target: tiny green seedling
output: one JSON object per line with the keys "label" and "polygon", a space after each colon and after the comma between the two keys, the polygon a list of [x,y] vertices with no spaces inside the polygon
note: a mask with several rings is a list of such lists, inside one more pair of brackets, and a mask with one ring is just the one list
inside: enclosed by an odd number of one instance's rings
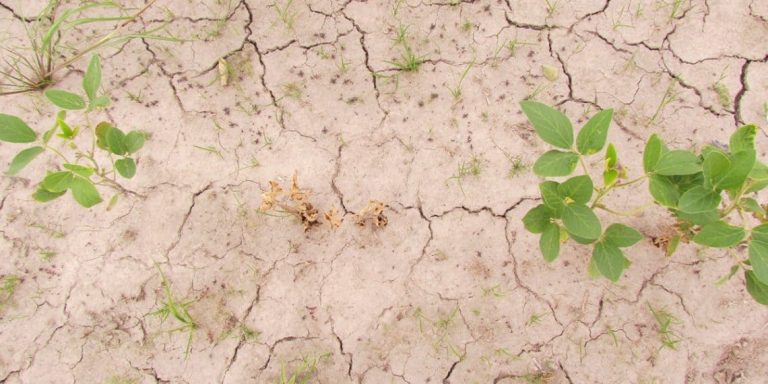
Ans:
{"label": "tiny green seedling", "polygon": [[2,278],[2,283],[0,283],[0,309],[7,305],[11,300],[18,287],[21,282],[21,280],[18,276],[14,275],[7,275]]}
{"label": "tiny green seedling", "polygon": [[733,249],[743,244],[748,247],[749,259],[737,259],[736,267],[744,270],[747,290],[757,302],[768,305],[768,222],[765,204],[757,203],[758,192],[768,187],[768,166],[757,159],[756,140],[757,126],[743,125],[731,135],[729,145],[708,145],[698,153],[686,150],[670,150],[657,135],[650,135],[643,156],[643,176],[625,182],[627,171],[619,162],[615,147],[609,144],[605,153],[601,187],[595,187],[584,159],[601,151],[605,144],[613,113],[610,109],[596,113],[581,130],[574,145],[572,124],[565,115],[555,109],[534,101],[522,101],[521,106],[540,138],[557,148],[544,153],[534,164],[533,172],[542,177],[569,177],[581,163],[584,175],[571,177],[562,183],[548,180],[539,185],[543,203],[530,210],[523,219],[526,229],[541,236],[540,247],[545,260],[552,261],[558,257],[561,243],[569,238],[583,245],[594,244],[589,270],[593,276],[603,275],[616,283],[630,263],[620,249],[632,246],[643,238],[639,232],[623,224],[612,224],[603,232],[600,220],[593,211],[597,209],[622,215],[604,204],[602,199],[613,190],[629,186],[647,179],[651,196],[656,204],[667,209],[676,222],[674,232],[667,243],[666,253],[672,256],[678,244],[692,242],[707,247]]}
{"label": "tiny green seedling", "polygon": [[468,176],[473,176],[478,177],[481,173],[481,159],[477,155],[473,155],[469,161],[460,162],[457,169],[456,173],[452,176],[447,179],[447,183],[448,182],[455,179],[462,192],[464,195],[463,183],[463,179]]}
{"label": "tiny green seedling", "polygon": [[[31,197],[40,202],[49,202],[63,195],[70,189],[75,200],[84,207],[89,208],[103,201],[96,186],[108,187],[120,192],[126,191],[117,181],[117,175],[130,180],[135,174],[137,167],[133,155],[144,146],[145,137],[142,132],[136,131],[125,133],[109,122],[103,121],[90,129],[90,114],[109,105],[110,99],[100,93],[101,77],[101,68],[99,56],[93,56],[87,69],[82,83],[86,98],[71,92],[55,89],[45,91],[46,98],[54,105],[62,109],[57,114],[52,128],[42,134],[38,144],[21,151],[12,160],[5,175],[14,176],[42,153],[49,151],[61,160],[60,168],[49,171],[38,185],[37,190]],[[33,143],[38,141],[38,134],[18,117],[0,113],[0,141],[15,143]],[[91,131],[90,141],[85,149],[80,147],[86,139],[81,137],[82,126],[67,122],[67,111],[83,111],[81,116],[85,122],[85,130]],[[64,145],[56,147],[51,142],[54,136],[62,139]]]}
{"label": "tiny green seedling", "polygon": [[717,94],[719,102],[723,108],[730,108],[732,104],[730,92],[727,87],[723,82],[725,75],[726,67],[723,71],[718,79],[712,86],[712,90]]}
{"label": "tiny green seedling", "polygon": [[295,24],[296,12],[290,9],[294,0],[287,0],[282,4],[278,3],[277,1],[272,5],[279,19],[285,26],[289,31],[293,31]]}
{"label": "tiny green seedling", "polygon": [[680,338],[672,328],[672,326],[680,323],[680,321],[665,308],[654,309],[649,303],[648,307],[656,322],[662,345],[661,348],[668,348],[673,350],[677,350],[677,345],[681,342]]}
{"label": "tiny green seedling", "polygon": [[475,59],[473,59],[465,68],[460,77],[457,83],[453,88],[446,86],[449,90],[455,100],[459,100],[462,95],[462,84],[469,72],[475,64]]}
{"label": "tiny green seedling", "polygon": [[404,72],[416,72],[420,68],[422,64],[426,62],[426,57],[417,55],[413,51],[409,46],[405,46],[403,53],[399,59],[395,59],[391,61],[386,61],[387,63],[392,65],[398,70]]}
{"label": "tiny green seedling", "polygon": [[315,376],[318,371],[318,365],[322,362],[330,359],[332,355],[329,351],[319,355],[302,356],[302,360],[289,376],[287,369],[285,364],[281,362],[280,378],[277,384],[308,384]]}
{"label": "tiny green seedling", "polygon": [[178,300],[172,292],[170,283],[160,268],[156,265],[161,278],[163,291],[165,296],[165,300],[159,308],[150,314],[159,318],[162,325],[171,315],[180,325],[174,328],[162,332],[172,334],[177,332],[182,333],[187,333],[187,342],[184,353],[186,359],[191,351],[193,338],[195,333],[198,328],[198,325],[189,313],[188,308],[194,301],[184,301]]}

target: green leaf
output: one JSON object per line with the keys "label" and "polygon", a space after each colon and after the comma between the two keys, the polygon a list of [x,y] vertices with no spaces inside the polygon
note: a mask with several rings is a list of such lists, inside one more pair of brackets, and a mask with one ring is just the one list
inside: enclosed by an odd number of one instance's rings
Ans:
{"label": "green leaf", "polygon": [[605,157],[606,165],[606,169],[614,169],[618,163],[618,159],[617,152],[613,143],[609,144],[607,148]]}
{"label": "green leaf", "polygon": [[601,233],[601,225],[599,220],[592,210],[585,205],[577,204],[571,204],[564,208],[562,217],[565,228],[568,232],[574,235],[587,240],[594,240],[600,237]]}
{"label": "green leaf", "polygon": [[590,155],[599,152],[605,144],[607,137],[607,133],[611,123],[613,114],[613,109],[606,109],[594,115],[584,126],[580,131],[576,140],[578,152],[584,155]]}
{"label": "green leaf", "polygon": [[668,243],[665,252],[666,257],[670,257],[674,254],[678,247],[681,240],[681,238],[679,235],[675,235],[670,239]]}
{"label": "green leaf", "polygon": [[734,246],[742,241],[746,235],[744,229],[740,227],[732,226],[722,221],[718,221],[701,226],[701,231],[693,237],[693,241],[698,244],[718,248],[726,248]]}
{"label": "green leaf", "polygon": [[755,151],[755,139],[757,131],[757,127],[754,125],[745,125],[736,130],[730,137],[729,149],[731,153],[748,150],[749,151]]}
{"label": "green leaf", "polygon": [[761,190],[768,186],[768,167],[763,163],[757,160],[753,168],[750,172],[748,176],[751,185],[746,192],[749,193],[756,192]]}
{"label": "green leaf", "polygon": [[44,148],[37,146],[22,150],[13,158],[8,169],[5,174],[8,176],[12,176],[15,175],[26,166],[39,155],[44,152]]}
{"label": "green leaf", "polygon": [[540,192],[545,205],[553,210],[555,217],[560,217],[561,213],[565,206],[563,200],[558,191],[559,183],[552,181],[546,181],[539,184]]}
{"label": "green leaf", "polygon": [[33,199],[39,202],[48,202],[53,200],[61,196],[66,193],[66,190],[59,192],[52,192],[45,189],[40,186],[32,195]]}
{"label": "green leaf", "polygon": [[766,210],[753,198],[742,198],[739,204],[745,211],[753,213],[764,216],[766,214]]}
{"label": "green leaf", "polygon": [[611,244],[604,242],[599,242],[595,244],[593,252],[593,259],[598,270],[601,274],[613,282],[617,282],[626,268],[630,265],[630,261],[626,258],[621,250],[617,247]]}
{"label": "green leaf", "polygon": [[557,150],[550,150],[537,159],[533,167],[534,173],[540,176],[551,177],[566,176],[572,173],[574,170],[578,161],[579,155],[573,152],[565,152]]}
{"label": "green leaf", "polygon": [[654,173],[667,176],[676,175],[687,175],[700,172],[702,168],[698,157],[691,152],[683,150],[672,150],[662,154],[658,162],[653,169]]}
{"label": "green leaf", "polygon": [[667,207],[676,207],[680,197],[680,193],[676,187],[668,177],[652,174],[649,176],[649,190],[655,201],[660,204]]}
{"label": "green leaf", "polygon": [[55,105],[61,108],[68,110],[78,110],[86,108],[86,104],[82,97],[76,94],[67,91],[61,90],[51,89],[44,92],[44,95]]}
{"label": "green leaf", "polygon": [[130,179],[135,175],[136,171],[136,164],[132,158],[123,158],[115,161],[115,167],[118,172],[122,177]]}
{"label": "green leaf", "polygon": [[107,122],[101,122],[95,127],[95,132],[97,139],[97,146],[104,150],[108,150],[106,142],[106,134],[108,130],[112,127],[111,123]]}
{"label": "green leaf", "polygon": [[134,153],[141,149],[145,142],[145,137],[143,133],[139,131],[130,131],[126,136],[124,141],[126,147],[127,153]]}
{"label": "green leaf", "polygon": [[554,215],[554,211],[550,208],[542,204],[533,208],[527,212],[523,219],[524,226],[530,233],[538,234],[543,232],[547,225],[551,223],[551,219]]}
{"label": "green leaf", "polygon": [[586,175],[573,177],[558,185],[558,193],[563,200],[568,199],[578,204],[585,204],[589,202],[592,196],[593,190],[593,184],[591,178]]}
{"label": "green leaf", "polygon": [[607,186],[613,185],[618,179],[619,174],[617,170],[611,169],[613,170],[608,170],[604,172],[603,177],[604,181],[604,185]]}
{"label": "green leaf", "polygon": [[730,158],[731,165],[726,175],[723,176],[716,185],[719,188],[725,189],[738,188],[743,184],[754,167],[756,160],[756,152],[753,150],[747,150],[733,153]]}
{"label": "green leaf", "polygon": [[643,235],[633,228],[622,224],[614,223],[607,228],[604,234],[604,242],[617,247],[630,247],[643,239]]}
{"label": "green leaf", "polygon": [[678,208],[683,212],[691,214],[700,213],[715,209],[720,204],[721,198],[720,194],[701,186],[696,186],[685,192],[680,198],[678,204]]}
{"label": "green leaf", "polygon": [[92,103],[95,98],[101,83],[102,74],[101,73],[101,66],[100,59],[98,55],[93,55],[89,63],[89,65],[85,73],[83,80],[83,88],[88,98]]}
{"label": "green leaf", "polygon": [[88,178],[93,175],[95,171],[93,168],[76,164],[63,164],[63,167],[71,171],[76,174],[86,178]]}
{"label": "green leaf", "polygon": [[3,141],[13,143],[28,143],[36,141],[36,133],[23,121],[19,118],[15,116],[0,113],[0,141]]}
{"label": "green leaf", "polygon": [[568,233],[567,233],[569,237],[575,241],[576,242],[580,244],[586,245],[594,243],[597,239],[587,239]]}
{"label": "green leaf", "polygon": [[58,172],[50,173],[45,177],[41,183],[41,186],[48,191],[56,193],[65,191],[69,188],[71,183],[74,176],[71,172],[67,171],[60,171]]}
{"label": "green leaf", "polygon": [[652,172],[658,163],[663,153],[667,151],[666,147],[658,135],[654,134],[648,139],[645,147],[643,155],[643,159],[644,171],[648,173]]}
{"label": "green leaf", "polygon": [[89,106],[90,111],[91,110],[99,108],[104,108],[110,105],[111,101],[109,97],[105,96],[97,96],[96,98],[92,100]]}
{"label": "green leaf", "polygon": [[714,188],[723,178],[728,172],[731,166],[731,162],[726,155],[718,151],[711,151],[705,155],[702,165],[705,180],[708,185]]}
{"label": "green leaf", "polygon": [[752,271],[745,271],[746,288],[748,292],[753,298],[757,302],[764,305],[768,305],[768,285],[760,282]]}
{"label": "green leaf", "polygon": [[118,155],[125,155],[127,151],[125,143],[125,135],[122,131],[117,128],[113,127],[106,128],[105,137],[105,142],[108,149],[111,153]]}
{"label": "green leaf", "polygon": [[711,209],[713,210],[692,214],[687,213],[680,211],[675,211],[675,215],[680,219],[688,222],[692,224],[701,226],[719,221],[720,219],[720,215],[717,209]]}
{"label": "green leaf", "polygon": [[545,226],[543,233],[541,235],[539,245],[540,245],[540,249],[544,258],[547,262],[551,262],[555,260],[559,254],[560,250],[560,226],[550,223]]}
{"label": "green leaf", "polygon": [[561,112],[544,104],[533,101],[522,101],[520,105],[523,111],[541,139],[550,144],[560,148],[569,149],[573,144],[573,129],[570,120]]}
{"label": "green leaf", "polygon": [[102,200],[97,190],[91,181],[79,176],[75,176],[72,181],[70,188],[74,198],[82,207],[89,208],[101,202]]}
{"label": "green leaf", "polygon": [[756,277],[764,284],[768,284],[768,242],[755,241],[754,238],[750,243],[748,248],[749,256],[749,260]]}

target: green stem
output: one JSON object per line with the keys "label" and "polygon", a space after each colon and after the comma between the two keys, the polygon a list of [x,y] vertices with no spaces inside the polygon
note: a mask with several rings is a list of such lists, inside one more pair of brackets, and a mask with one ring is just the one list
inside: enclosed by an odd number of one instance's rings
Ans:
{"label": "green stem", "polygon": [[643,175],[635,179],[622,183],[618,183],[613,185],[614,188],[619,188],[631,185],[641,181],[648,177],[647,176],[646,174]]}

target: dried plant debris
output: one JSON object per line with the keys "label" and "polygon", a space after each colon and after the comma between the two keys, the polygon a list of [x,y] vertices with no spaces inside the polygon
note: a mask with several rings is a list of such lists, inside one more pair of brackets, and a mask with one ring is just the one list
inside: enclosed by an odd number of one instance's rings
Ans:
{"label": "dried plant debris", "polygon": [[[304,230],[307,231],[312,227],[320,223],[320,212],[310,201],[311,193],[310,191],[299,187],[297,174],[294,174],[287,194],[276,181],[269,181],[270,189],[262,194],[262,200],[259,211],[264,213],[275,210],[292,215],[298,218],[304,226]],[[323,214],[332,229],[336,229],[340,226],[342,219],[338,217],[335,208]]]}
{"label": "dried plant debris", "polygon": [[386,206],[383,202],[375,200],[371,200],[364,209],[360,211],[356,216],[356,223],[361,226],[364,226],[368,221],[372,222],[375,226],[379,228],[384,227],[388,224],[388,219],[383,213]]}

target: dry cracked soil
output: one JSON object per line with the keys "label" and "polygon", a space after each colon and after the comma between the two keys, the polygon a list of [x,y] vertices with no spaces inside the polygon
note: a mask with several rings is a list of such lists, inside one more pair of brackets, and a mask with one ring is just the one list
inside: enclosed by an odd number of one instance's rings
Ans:
{"label": "dry cracked soil", "polygon": [[[535,235],[525,232],[520,218],[538,202],[537,178],[529,166],[546,148],[519,109],[518,102],[530,96],[564,110],[579,126],[598,109],[615,108],[616,114],[609,136],[630,176],[639,174],[644,140],[656,132],[675,147],[693,147],[724,141],[743,122],[765,126],[768,97],[768,2],[763,0],[486,0],[480,1],[160,0],[137,21],[179,41],[138,38],[102,47],[103,87],[114,103],[98,115],[126,130],[143,129],[149,138],[137,156],[138,170],[113,207],[80,208],[69,196],[44,205],[31,200],[36,180],[56,164],[54,156],[36,161],[16,177],[0,177],[0,274],[6,283],[0,315],[0,383],[283,383],[292,377],[315,383],[768,383],[768,310],[748,297],[740,274],[719,285],[733,263],[729,253],[685,244],[670,258],[656,244],[673,221],[653,208],[629,217],[602,217],[634,226],[649,237],[626,252],[632,263],[618,284],[588,277],[589,249],[567,243],[558,261],[543,262]],[[287,189],[294,173],[321,214],[335,208],[342,223],[335,231],[324,223],[306,230],[294,217],[257,212],[272,179]],[[20,116],[39,133],[51,125],[55,110],[39,92],[2,97],[2,112]],[[23,30],[45,5],[43,1],[1,0],[3,44],[23,44]],[[171,315],[164,322],[156,312],[168,299],[159,269],[165,274],[172,296],[187,309],[196,326],[190,333]],[[650,202],[644,183],[610,198],[617,210],[630,209]],[[387,225],[356,225],[356,215],[372,200],[384,202]],[[79,89],[85,57],[56,74],[57,88]],[[415,72],[397,69],[408,52],[422,62]],[[74,44],[92,37],[90,24],[68,33]],[[2,142],[0,156],[7,163],[20,147]],[[765,160],[768,141],[764,129],[758,136],[759,156]]]}

